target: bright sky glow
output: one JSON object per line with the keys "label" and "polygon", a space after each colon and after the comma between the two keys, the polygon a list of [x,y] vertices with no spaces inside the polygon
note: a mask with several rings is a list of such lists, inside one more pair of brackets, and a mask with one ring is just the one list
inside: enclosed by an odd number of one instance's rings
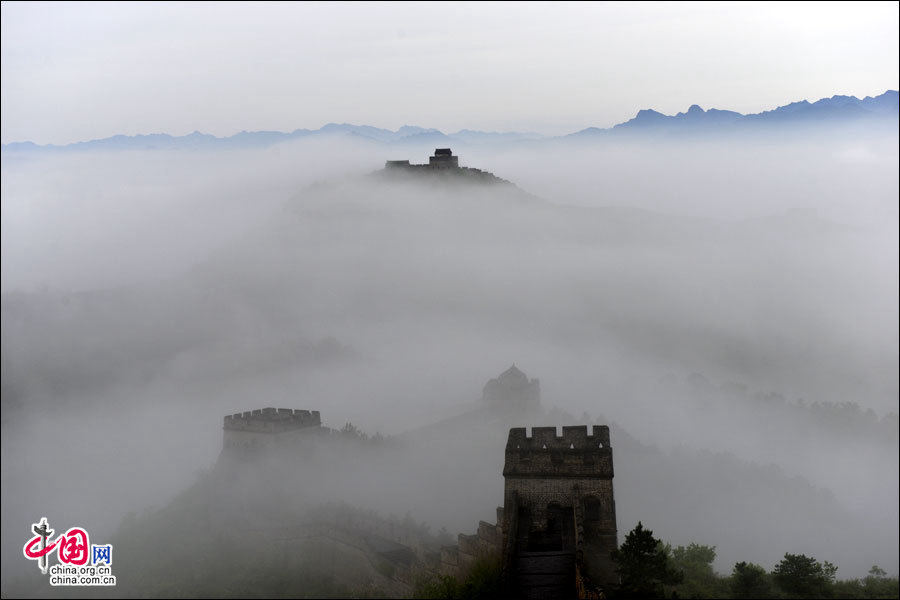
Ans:
{"label": "bright sky glow", "polygon": [[876,95],[898,87],[899,3],[578,3],[572,4],[382,3],[2,3],[2,142],[65,143],[114,135],[161,132],[181,135],[197,130],[225,137],[241,130],[316,128],[328,122],[350,122],[394,129],[407,123],[452,131],[464,128],[496,131],[515,130],[559,135],[590,126],[607,127],[626,120],[645,107],[673,115],[692,104],[754,113],[793,101],[841,94]]}

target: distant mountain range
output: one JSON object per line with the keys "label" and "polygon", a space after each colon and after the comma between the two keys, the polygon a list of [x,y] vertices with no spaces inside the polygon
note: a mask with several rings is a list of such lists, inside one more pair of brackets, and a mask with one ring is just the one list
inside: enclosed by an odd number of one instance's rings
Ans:
{"label": "distant mountain range", "polygon": [[811,125],[889,119],[897,120],[899,107],[897,90],[890,90],[876,97],[867,96],[862,99],[852,96],[837,95],[811,103],[804,100],[759,113],[746,115],[733,111],[713,109],[705,110],[695,104],[686,111],[670,117],[651,109],[640,110],[635,117],[610,129],[588,128],[569,135],[577,136],[640,131],[658,133],[663,131],[672,133],[694,131],[748,130],[793,125]]}
{"label": "distant mountain range", "polygon": [[519,143],[640,133],[672,135],[698,133],[741,132],[778,129],[791,126],[810,127],[848,123],[882,123],[886,120],[894,122],[890,126],[896,128],[900,109],[897,90],[889,90],[879,96],[860,99],[854,96],[837,95],[811,103],[804,100],[759,113],[747,114],[713,108],[706,110],[695,104],[686,111],[670,117],[651,109],[640,110],[634,118],[610,128],[590,127],[568,135],[552,138],[533,133],[508,132],[504,133],[463,130],[448,135],[436,129],[405,125],[395,131],[364,125],[330,123],[317,130],[299,129],[290,132],[268,131],[241,132],[229,137],[218,137],[197,131],[186,136],[173,136],[168,134],[122,135],[64,145],[38,145],[31,142],[18,142],[2,145],[3,152],[55,151],[187,149],[191,150],[264,147],[286,141],[313,136],[351,136],[374,143],[413,145],[481,145]]}

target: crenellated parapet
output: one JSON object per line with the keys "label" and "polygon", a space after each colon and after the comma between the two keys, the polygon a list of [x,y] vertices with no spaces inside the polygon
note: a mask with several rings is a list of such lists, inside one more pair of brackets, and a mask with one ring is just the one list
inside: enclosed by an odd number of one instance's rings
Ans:
{"label": "crenellated parapet", "polygon": [[228,457],[239,456],[258,456],[263,452],[294,445],[309,437],[310,432],[320,434],[326,431],[321,425],[320,412],[296,409],[268,407],[261,409],[226,415],[223,420],[223,450]]}
{"label": "crenellated parapet", "polygon": [[609,428],[605,426],[593,426],[592,434],[588,434],[587,426],[565,426],[558,437],[556,427],[533,427],[530,438],[525,428],[514,428],[510,430],[505,455],[504,477],[545,478],[575,478],[612,479],[613,475],[612,449],[610,445]]}
{"label": "crenellated parapet", "polygon": [[278,433],[311,427],[321,427],[321,420],[319,411],[313,411],[297,409],[267,407],[250,411],[225,416],[223,428],[230,431],[239,431],[257,433]]}

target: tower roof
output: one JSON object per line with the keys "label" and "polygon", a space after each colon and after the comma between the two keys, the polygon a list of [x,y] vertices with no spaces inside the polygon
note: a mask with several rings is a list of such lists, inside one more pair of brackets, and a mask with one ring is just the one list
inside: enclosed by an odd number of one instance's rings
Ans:
{"label": "tower roof", "polygon": [[512,366],[501,374],[497,379],[504,380],[512,380],[510,379],[519,380],[523,379],[527,380],[527,375],[517,368],[515,364],[512,364]]}

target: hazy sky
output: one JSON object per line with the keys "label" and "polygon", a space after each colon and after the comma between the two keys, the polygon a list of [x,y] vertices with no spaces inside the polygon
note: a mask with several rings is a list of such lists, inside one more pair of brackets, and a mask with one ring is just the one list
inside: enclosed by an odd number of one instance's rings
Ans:
{"label": "hazy sky", "polygon": [[527,130],[559,135],[590,126],[607,127],[632,117],[638,109],[651,107],[671,115],[693,104],[752,113],[804,98],[812,100],[835,94],[876,95],[898,87],[898,3],[674,3],[522,4],[194,3],[2,3],[2,142],[66,143],[118,134],[162,132],[181,135],[196,130],[223,136],[243,130],[317,128],[328,122],[348,122],[392,128],[409,123],[442,129]]}

